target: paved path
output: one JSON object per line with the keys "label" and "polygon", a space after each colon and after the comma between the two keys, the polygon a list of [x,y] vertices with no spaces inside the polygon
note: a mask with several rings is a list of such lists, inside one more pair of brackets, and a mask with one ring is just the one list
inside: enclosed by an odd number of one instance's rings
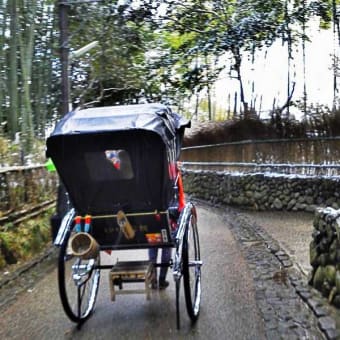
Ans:
{"label": "paved path", "polygon": [[[225,218],[221,216],[219,211],[213,211],[208,207],[199,207],[199,228],[202,256],[204,263],[202,282],[203,286],[202,307],[200,317],[196,325],[192,327],[184,309],[184,299],[182,305],[182,327],[180,331],[176,331],[175,312],[175,294],[173,281],[167,290],[160,292],[154,291],[151,301],[146,301],[144,295],[118,296],[117,301],[113,303],[109,301],[109,297],[107,273],[103,270],[100,290],[95,313],[78,332],[74,326],[66,317],[61,307],[57,290],[56,272],[49,273],[28,291],[20,296],[18,300],[8,307],[1,310],[0,327],[0,339],[108,339],[255,339],[265,339],[268,332],[265,326],[258,303],[257,293],[252,274],[246,260],[240,251],[239,245],[228,228]],[[139,260],[146,256],[145,252],[138,255]],[[112,256],[123,259],[119,253]]]}
{"label": "paved path", "polygon": [[312,239],[313,225],[314,214],[310,213],[296,212],[260,212],[240,211],[243,215],[247,216],[252,223],[256,224],[266,231],[270,236],[276,240],[278,240],[281,246],[303,273],[307,276],[311,269],[309,258],[309,245]]}
{"label": "paved path", "polygon": [[[260,212],[241,211],[227,207],[216,208],[198,203],[199,225],[202,255],[204,261],[202,309],[198,323],[192,328],[186,314],[183,298],[182,306],[182,327],[180,331],[176,331],[174,299],[175,295],[173,281],[167,290],[162,292],[154,291],[151,301],[146,301],[144,296],[140,295],[117,297],[117,302],[113,303],[109,301],[107,273],[103,271],[96,312],[79,332],[66,317],[61,307],[57,290],[56,271],[48,274],[36,284],[32,274],[20,278],[21,283],[26,280],[33,283],[27,285],[28,291],[20,296],[14,303],[1,309],[0,328],[0,339],[132,339],[137,337],[141,339],[323,339],[339,339],[340,321],[339,312],[327,304],[327,301],[307,284],[307,274],[309,270],[308,250],[312,229],[313,215],[300,213]],[[132,255],[126,252],[113,255],[121,260]],[[147,257],[144,250],[138,253],[139,260]],[[104,256],[103,261],[114,261],[110,257]],[[0,299],[4,298],[0,290]],[[9,296],[10,289],[5,292]],[[137,258],[134,252],[133,259]]]}
{"label": "paved path", "polygon": [[[266,336],[267,339],[321,339],[325,337],[332,338],[338,335],[335,323],[328,312],[319,305],[319,300],[315,298],[307,284],[307,278],[293,264],[289,256],[281,246],[280,242],[274,239],[260,225],[255,222],[253,217],[242,211],[224,207],[224,219],[238,242],[251,270],[253,276],[256,294],[256,299],[264,320]],[[315,303],[320,319],[309,306],[308,301]],[[301,298],[300,291],[307,299]]]}

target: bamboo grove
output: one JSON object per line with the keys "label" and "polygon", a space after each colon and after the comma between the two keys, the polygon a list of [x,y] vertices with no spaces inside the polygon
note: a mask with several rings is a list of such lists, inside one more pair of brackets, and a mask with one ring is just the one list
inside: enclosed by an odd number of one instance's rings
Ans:
{"label": "bamboo grove", "polygon": [[[211,88],[225,66],[220,63],[221,57],[227,54],[232,63],[232,71],[239,84],[238,98],[242,105],[240,110],[229,108],[230,118],[237,115],[247,116],[256,113],[254,103],[245,95],[242,68],[246,54],[255,56],[256,51],[270,49],[274,42],[279,40],[286,46],[288,53],[288,65],[293,58],[297,43],[304,49],[309,38],[306,33],[310,20],[318,20],[320,28],[332,31],[339,48],[340,44],[339,19],[340,15],[340,0],[309,1],[305,0],[219,0],[215,1],[193,0],[182,1],[176,0],[115,0],[0,0],[0,137],[13,140],[19,136],[25,153],[29,153],[35,139],[44,139],[49,128],[60,115],[61,96],[60,91],[61,75],[58,15],[60,4],[67,5],[69,35],[66,46],[70,54],[92,41],[99,41],[98,46],[79,58],[71,58],[69,62],[70,104],[74,107],[82,105],[106,105],[158,101],[176,105],[178,110],[182,110],[188,101],[194,102],[201,92],[207,97],[208,118],[212,119],[211,106]],[[275,115],[289,115],[294,84],[289,79],[291,71],[288,67],[286,102],[275,110]],[[339,69],[337,56],[334,55],[333,73],[334,111],[338,108]],[[308,112],[308,91],[305,85],[301,108],[306,117]],[[197,114],[197,104],[194,109]]]}

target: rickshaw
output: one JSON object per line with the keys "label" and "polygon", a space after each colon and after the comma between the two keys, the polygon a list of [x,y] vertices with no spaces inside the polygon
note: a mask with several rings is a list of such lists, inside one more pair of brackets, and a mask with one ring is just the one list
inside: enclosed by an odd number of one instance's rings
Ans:
{"label": "rickshaw", "polygon": [[[176,316],[177,328],[180,328],[180,289],[183,277],[184,294],[188,316],[194,324],[200,312],[201,288],[201,261],[196,209],[192,202],[183,202],[183,190],[178,163],[182,139],[185,128],[190,126],[190,122],[173,112],[166,106],[159,104],[139,104],[133,105],[98,107],[76,110],[66,115],[57,125],[47,141],[47,157],[51,158],[69,198],[70,207],[61,220],[54,244],[60,248],[58,264],[58,281],[60,298],[66,315],[80,327],[90,316],[94,309],[102,270],[110,270],[110,278],[111,299],[115,300],[115,286],[121,289],[124,284],[144,281],[147,293],[154,268],[164,266],[172,268],[176,291]],[[150,263],[146,261],[134,261],[101,265],[101,253],[126,250],[147,249],[154,247],[161,248],[173,248],[172,257],[169,263]],[[124,271],[118,270],[124,267]]]}

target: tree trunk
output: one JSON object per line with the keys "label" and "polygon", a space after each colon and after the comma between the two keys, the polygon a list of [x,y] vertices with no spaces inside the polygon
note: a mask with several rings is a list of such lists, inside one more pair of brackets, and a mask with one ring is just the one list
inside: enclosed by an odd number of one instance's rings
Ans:
{"label": "tree trunk", "polygon": [[[336,46],[334,42],[333,65],[333,110],[337,111],[336,110],[337,101],[338,97],[338,91],[337,78],[338,70],[337,59],[336,50],[335,52]],[[333,37],[334,41],[336,40],[336,36],[338,37],[338,41],[340,45],[339,30],[339,23],[337,15],[337,9],[336,0],[332,0],[332,9],[333,19],[332,17],[333,23]]]}
{"label": "tree trunk", "polygon": [[237,115],[237,110],[238,98],[237,93],[235,90],[234,97],[234,108],[233,117],[235,118]]}
{"label": "tree trunk", "polygon": [[[3,102],[6,94],[6,76],[5,72],[1,72],[0,75],[0,124],[4,123],[5,118],[5,114]],[[4,46],[5,42],[5,37],[7,17],[6,7],[3,0],[0,0],[0,11],[2,24],[0,30],[0,46]],[[0,49],[0,70],[5,70],[5,67],[6,63],[4,49]],[[2,133],[1,127],[0,129],[0,133]]]}
{"label": "tree trunk", "polygon": [[200,98],[198,90],[196,94],[195,108],[194,115],[196,120],[198,120],[198,118],[199,104]]}
{"label": "tree trunk", "polygon": [[31,76],[34,42],[34,36],[36,9],[36,1],[27,1],[21,0],[20,3],[21,16],[22,20],[19,38],[20,40],[20,56],[22,80],[22,89],[23,93],[22,104],[22,123],[21,130],[24,142],[24,148],[25,154],[29,153],[32,150],[34,134],[32,114],[31,99],[30,87],[31,81]]}
{"label": "tree trunk", "polygon": [[69,76],[69,40],[68,42],[69,36],[68,11],[68,6],[65,1],[59,0],[59,18],[60,40],[60,52],[61,74],[61,101],[60,114],[63,116],[69,112],[70,93]]}
{"label": "tree trunk", "polygon": [[285,17],[286,22],[287,38],[287,50],[288,54],[287,59],[287,96],[288,100],[286,104],[285,103],[285,108],[287,108],[287,117],[285,118],[289,119],[290,115],[290,103],[291,105],[290,99],[290,95],[291,91],[290,87],[291,79],[291,70],[292,50],[292,43],[291,30],[289,26],[290,17],[288,11],[288,1],[286,1],[286,7],[285,12],[286,10]]}
{"label": "tree trunk", "polygon": [[208,118],[210,122],[212,119],[212,113],[211,96],[211,85],[209,80],[209,76],[207,73],[208,70],[211,71],[211,64],[207,55],[206,53],[204,57],[206,68],[206,73],[207,91],[208,109]]}
{"label": "tree trunk", "polygon": [[227,102],[227,120],[230,120],[231,118],[231,97],[230,93],[228,93]]}
{"label": "tree trunk", "polygon": [[306,120],[307,112],[307,94],[306,75],[306,4],[304,0],[303,2],[303,22],[302,27],[303,31],[302,40],[303,62],[303,109],[304,117]]}
{"label": "tree trunk", "polygon": [[248,104],[245,99],[243,83],[241,72],[241,67],[242,57],[240,51],[241,50],[237,47],[233,49],[233,53],[235,62],[234,67],[237,74],[237,79],[239,83],[240,89],[240,102],[242,103],[244,112],[244,118],[248,118],[249,114],[249,111]]}
{"label": "tree trunk", "polygon": [[207,91],[208,107],[208,118],[210,122],[212,119],[212,113],[211,96],[211,91],[210,84],[208,84],[207,87]]}
{"label": "tree trunk", "polygon": [[10,16],[10,28],[9,51],[9,65],[8,86],[9,92],[10,106],[8,114],[8,133],[10,138],[14,139],[15,135],[18,131],[18,80],[17,49],[18,45],[17,41],[18,23],[17,0],[11,0],[7,2],[8,12]]}

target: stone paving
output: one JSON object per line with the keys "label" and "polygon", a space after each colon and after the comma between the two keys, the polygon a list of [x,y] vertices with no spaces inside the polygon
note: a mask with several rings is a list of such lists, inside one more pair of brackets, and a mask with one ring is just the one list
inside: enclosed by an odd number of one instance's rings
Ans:
{"label": "stone paving", "polygon": [[280,244],[269,235],[261,226],[256,224],[240,212],[228,207],[223,209],[224,218],[229,226],[234,236],[239,242],[241,250],[247,260],[253,275],[256,292],[256,298],[264,320],[267,339],[340,339],[339,326],[339,314],[333,307],[329,306],[327,302],[318,292],[308,285],[307,279],[293,263],[287,253],[281,248]]}

